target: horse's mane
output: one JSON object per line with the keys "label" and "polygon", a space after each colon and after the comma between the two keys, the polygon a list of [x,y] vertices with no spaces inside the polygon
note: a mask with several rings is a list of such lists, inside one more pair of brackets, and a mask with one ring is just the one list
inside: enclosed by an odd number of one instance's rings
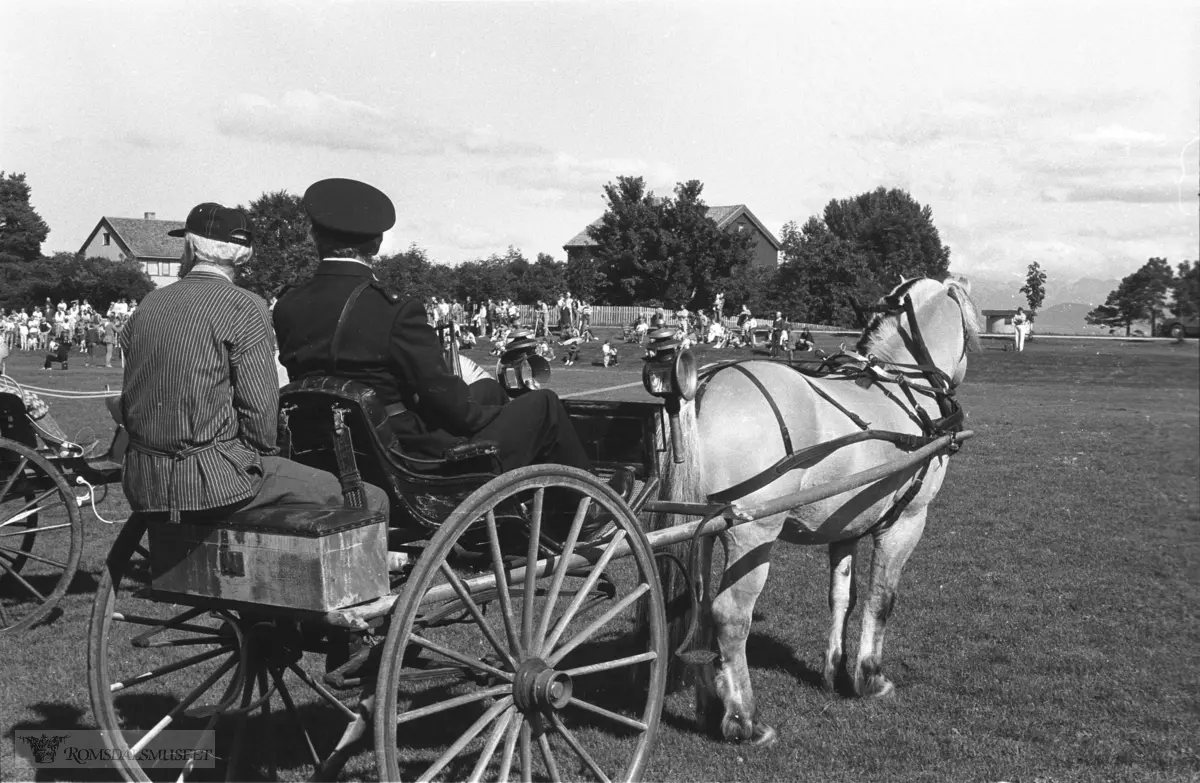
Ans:
{"label": "horse's mane", "polygon": [[[884,301],[897,302],[919,284],[927,283],[944,287],[947,294],[959,304],[962,312],[963,328],[968,350],[974,352],[981,350],[979,317],[977,308],[969,294],[969,282],[951,277],[942,283],[930,278],[917,277],[904,281],[885,296]],[[899,311],[876,313],[865,328],[858,342],[856,350],[861,355],[866,355],[872,348],[885,343],[898,336],[900,325]]]}

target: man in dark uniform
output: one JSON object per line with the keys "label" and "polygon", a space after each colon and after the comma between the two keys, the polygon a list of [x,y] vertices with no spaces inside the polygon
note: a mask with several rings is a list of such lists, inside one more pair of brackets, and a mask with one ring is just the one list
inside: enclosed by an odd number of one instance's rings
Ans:
{"label": "man in dark uniform", "polygon": [[[346,179],[325,179],[310,186],[302,202],[312,222],[312,236],[322,259],[313,278],[283,294],[272,312],[282,362],[292,381],[315,375],[335,375],[369,384],[388,407],[393,428],[404,452],[420,458],[441,458],[448,447],[467,441],[488,440],[498,443],[498,458],[505,471],[531,464],[554,463],[590,470],[589,460],[563,406],[551,389],[532,390],[504,404],[492,390],[499,386],[491,381],[471,387],[446,369],[440,342],[418,298],[397,296],[386,291],[373,274],[370,264],[380,247],[383,233],[395,224],[395,209],[386,195],[368,184]],[[613,486],[624,496],[632,489],[632,477],[621,473]]]}

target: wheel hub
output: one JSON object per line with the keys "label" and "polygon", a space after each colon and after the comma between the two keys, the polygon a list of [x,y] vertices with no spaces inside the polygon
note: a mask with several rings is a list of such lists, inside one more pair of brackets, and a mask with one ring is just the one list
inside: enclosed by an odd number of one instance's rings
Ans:
{"label": "wheel hub", "polygon": [[561,710],[566,706],[572,696],[573,684],[569,675],[555,670],[540,658],[533,658],[522,663],[516,673],[513,683],[513,697],[519,709],[526,713],[537,710]]}

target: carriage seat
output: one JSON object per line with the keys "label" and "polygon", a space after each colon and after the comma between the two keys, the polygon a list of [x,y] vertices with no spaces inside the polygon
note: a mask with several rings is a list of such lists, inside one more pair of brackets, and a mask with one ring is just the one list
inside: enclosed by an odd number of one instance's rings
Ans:
{"label": "carriage seat", "polygon": [[381,487],[389,494],[393,515],[392,525],[404,524],[397,516],[415,518],[427,527],[437,527],[460,500],[501,472],[496,444],[487,441],[463,442],[448,448],[441,459],[424,459],[404,452],[389,421],[397,406],[385,406],[371,387],[362,382],[334,376],[314,376],[286,385],[280,392],[280,424],[279,443],[283,456],[337,474],[345,483],[348,474]]}

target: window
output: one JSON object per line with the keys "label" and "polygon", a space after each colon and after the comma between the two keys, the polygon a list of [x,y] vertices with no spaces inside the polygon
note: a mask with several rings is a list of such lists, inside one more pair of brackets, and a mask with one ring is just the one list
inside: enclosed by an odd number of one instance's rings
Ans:
{"label": "window", "polygon": [[105,231],[103,234],[103,246],[111,246],[111,236],[110,232]]}

